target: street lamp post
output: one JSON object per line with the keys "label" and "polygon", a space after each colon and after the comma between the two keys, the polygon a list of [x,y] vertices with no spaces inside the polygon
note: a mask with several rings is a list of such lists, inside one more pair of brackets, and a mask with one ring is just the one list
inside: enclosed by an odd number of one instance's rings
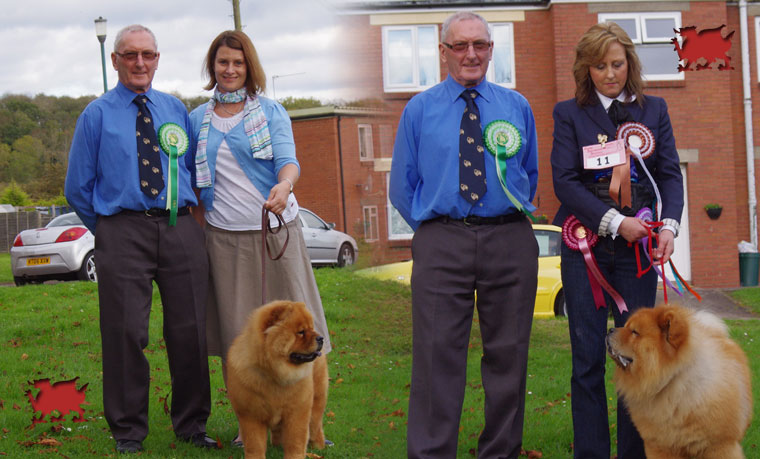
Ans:
{"label": "street lamp post", "polygon": [[104,48],[104,44],[106,37],[106,26],[107,20],[101,16],[93,21],[95,22],[96,35],[100,43],[102,67],[103,81],[104,93],[108,91],[106,72],[105,53]]}

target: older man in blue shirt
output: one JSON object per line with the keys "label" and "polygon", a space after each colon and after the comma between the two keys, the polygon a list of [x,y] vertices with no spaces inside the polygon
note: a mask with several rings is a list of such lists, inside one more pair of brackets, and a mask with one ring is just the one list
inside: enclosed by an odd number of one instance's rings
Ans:
{"label": "older man in blue shirt", "polygon": [[[194,148],[182,139],[182,131],[189,132],[190,125],[186,108],[177,98],[152,89],[151,84],[159,59],[155,37],[149,29],[139,25],[123,28],[117,35],[111,59],[120,79],[117,86],[87,106],[78,119],[70,151],[65,193],[67,200],[95,236],[95,258],[97,262],[103,373],[103,394],[105,415],[120,454],[142,451],[142,441],[147,436],[150,368],[143,352],[148,343],[148,326],[154,280],[159,287],[164,313],[164,334],[172,379],[171,417],[175,435],[200,447],[216,448],[216,442],[205,435],[205,427],[210,411],[209,375],[205,333],[205,306],[208,271],[203,232],[187,210],[198,203],[190,185],[194,167]],[[185,146],[190,148],[172,168],[168,155],[172,142],[180,155]],[[158,140],[164,126],[173,130],[175,137]],[[172,216],[167,201],[175,201],[176,216]],[[172,189],[172,182],[177,183],[176,194]]]}
{"label": "older man in blue shirt", "polygon": [[[390,200],[416,232],[412,243],[413,269],[412,276],[413,362],[407,433],[409,458],[457,458],[457,442],[464,391],[468,345],[477,289],[477,307],[484,348],[481,369],[485,400],[485,425],[478,444],[478,458],[517,458],[521,449],[528,347],[537,282],[537,245],[531,226],[522,210],[531,211],[537,184],[537,145],[533,114],[524,96],[484,80],[493,49],[487,22],[474,13],[457,13],[444,21],[439,48],[442,60],[450,71],[447,80],[411,98],[402,115],[394,147],[390,183]],[[483,129],[492,121],[497,128],[491,146],[502,158],[500,166],[483,137]]]}

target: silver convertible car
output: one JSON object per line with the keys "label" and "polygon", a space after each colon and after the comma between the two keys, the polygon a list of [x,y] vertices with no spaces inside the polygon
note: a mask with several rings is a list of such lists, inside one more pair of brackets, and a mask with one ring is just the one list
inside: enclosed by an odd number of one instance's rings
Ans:
{"label": "silver convertible car", "polygon": [[15,284],[19,286],[29,283],[40,283],[46,280],[64,280],[75,279],[97,282],[94,255],[94,236],[83,224],[77,215],[72,212],[55,217],[43,228],[25,230],[17,235],[10,251],[12,272]]}
{"label": "silver convertible car", "polygon": [[334,223],[327,223],[309,209],[299,208],[299,217],[302,231],[312,265],[336,265],[340,267],[351,265],[355,262],[358,251],[358,247],[354,238],[349,235],[334,229]]}

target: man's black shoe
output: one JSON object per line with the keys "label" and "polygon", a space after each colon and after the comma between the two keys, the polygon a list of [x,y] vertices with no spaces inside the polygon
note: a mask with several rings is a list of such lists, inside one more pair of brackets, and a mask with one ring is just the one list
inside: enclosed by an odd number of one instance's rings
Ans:
{"label": "man's black shoe", "polygon": [[136,440],[116,440],[116,451],[123,454],[136,453],[142,451],[143,447],[141,442]]}
{"label": "man's black shoe", "polygon": [[191,443],[196,447],[218,449],[219,447],[218,442],[210,437],[204,432],[200,432],[188,437],[180,439],[182,440]]}

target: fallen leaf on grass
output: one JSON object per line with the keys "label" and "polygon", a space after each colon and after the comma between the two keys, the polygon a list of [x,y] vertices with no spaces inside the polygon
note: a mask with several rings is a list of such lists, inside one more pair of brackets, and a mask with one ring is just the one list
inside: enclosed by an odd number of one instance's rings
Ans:
{"label": "fallen leaf on grass", "polygon": [[61,446],[62,444],[61,442],[55,439],[51,438],[45,438],[36,443],[45,446]]}
{"label": "fallen leaf on grass", "polygon": [[21,356],[21,360],[27,360],[29,358],[28,354],[24,353]]}
{"label": "fallen leaf on grass", "polygon": [[527,450],[521,449],[520,455],[528,457],[530,459],[539,459],[543,457],[543,456],[542,452],[534,450]]}
{"label": "fallen leaf on grass", "polygon": [[391,416],[398,417],[403,417],[405,416],[405,412],[401,409],[399,409],[390,413],[379,416],[382,418],[387,417],[393,417]]}

